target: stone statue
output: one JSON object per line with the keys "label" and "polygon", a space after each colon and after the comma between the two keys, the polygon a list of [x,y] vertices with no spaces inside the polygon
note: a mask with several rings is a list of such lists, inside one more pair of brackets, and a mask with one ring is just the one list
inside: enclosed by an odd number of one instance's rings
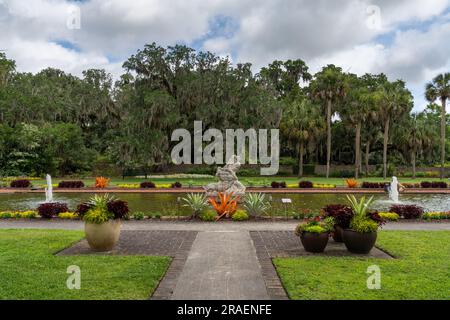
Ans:
{"label": "stone statue", "polygon": [[236,173],[239,169],[241,165],[236,154],[230,158],[230,159],[226,165],[222,168],[217,169],[216,177],[218,177],[219,181],[218,183],[211,183],[204,187],[206,192],[207,196],[217,196],[218,193],[226,193],[228,194],[233,193],[234,196],[241,197],[245,195],[246,188],[243,184],[239,182]]}

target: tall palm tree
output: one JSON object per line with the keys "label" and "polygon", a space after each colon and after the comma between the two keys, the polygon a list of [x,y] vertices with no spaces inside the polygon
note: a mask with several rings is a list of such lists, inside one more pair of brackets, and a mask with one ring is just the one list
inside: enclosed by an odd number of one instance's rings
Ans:
{"label": "tall palm tree", "polygon": [[412,94],[407,90],[403,81],[399,80],[393,82],[389,82],[386,80],[379,84],[378,92],[374,94],[375,100],[378,105],[378,115],[384,126],[383,141],[383,178],[386,179],[387,175],[387,151],[389,139],[389,132],[392,121],[397,119],[410,112],[412,108],[413,101]]}
{"label": "tall palm tree", "polygon": [[403,147],[407,156],[409,156],[411,162],[413,177],[415,180],[416,176],[416,160],[418,155],[422,154],[425,149],[433,145],[434,140],[433,137],[433,127],[429,125],[423,115],[424,114],[412,114],[412,116],[407,118],[396,126],[395,130],[396,132],[396,143]]}
{"label": "tall palm tree", "polygon": [[305,152],[305,147],[313,138],[317,129],[320,127],[321,117],[318,107],[311,102],[307,97],[299,97],[291,103],[285,113],[285,118],[281,127],[287,137],[297,142],[299,161],[299,177],[303,176],[303,160]]}
{"label": "tall palm tree", "polygon": [[355,75],[349,77],[352,90],[350,90],[344,102],[339,109],[339,114],[344,122],[355,128],[355,178],[358,179],[361,168],[361,137],[362,127],[370,120],[374,117],[375,110],[371,98],[370,83],[371,85],[372,80],[368,74],[360,78]]}
{"label": "tall palm tree", "polygon": [[431,82],[427,84],[425,90],[426,90],[425,95],[428,101],[433,102],[440,98],[441,104],[441,144],[441,179],[445,178],[444,177],[445,171],[445,146],[446,124],[446,105],[447,101],[450,97],[450,73],[447,73],[436,76]]}
{"label": "tall palm tree", "polygon": [[331,124],[332,116],[335,110],[336,105],[341,102],[341,99],[345,96],[348,91],[348,86],[347,75],[342,72],[342,69],[333,65],[328,65],[315,75],[309,86],[310,93],[313,98],[323,103],[326,112],[327,134],[327,158],[326,177],[329,178],[331,155]]}

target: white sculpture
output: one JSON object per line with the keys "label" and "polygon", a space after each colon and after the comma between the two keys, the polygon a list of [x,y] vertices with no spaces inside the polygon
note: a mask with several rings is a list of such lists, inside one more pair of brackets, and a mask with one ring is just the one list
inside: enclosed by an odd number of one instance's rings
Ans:
{"label": "white sculpture", "polygon": [[218,193],[226,193],[228,194],[233,193],[234,196],[241,197],[245,195],[246,188],[243,184],[238,181],[236,174],[239,169],[241,165],[237,156],[234,154],[223,168],[218,168],[216,175],[219,179],[219,183],[214,183],[206,185],[204,188],[206,192],[207,196],[217,196]]}
{"label": "white sculpture", "polygon": [[390,200],[394,202],[394,203],[398,203],[399,201],[399,196],[398,185],[399,185],[397,177],[394,176],[392,179],[389,190],[389,194]]}

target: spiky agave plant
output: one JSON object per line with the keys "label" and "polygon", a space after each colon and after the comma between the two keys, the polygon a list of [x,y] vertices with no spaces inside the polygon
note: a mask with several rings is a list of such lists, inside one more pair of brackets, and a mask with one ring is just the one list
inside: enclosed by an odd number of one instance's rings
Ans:
{"label": "spiky agave plant", "polygon": [[98,195],[97,194],[95,195],[89,199],[88,204],[89,206],[102,209],[107,210],[107,206],[109,202],[116,200],[117,199],[113,196],[108,195],[110,194]]}
{"label": "spiky agave plant", "polygon": [[354,216],[350,222],[350,229],[360,233],[367,233],[376,232],[380,225],[380,223],[371,218],[370,214],[368,212],[369,207],[373,201],[373,196],[367,200],[363,196],[359,201],[352,195],[350,196],[346,196],[354,212]]}
{"label": "spiky agave plant", "polygon": [[265,194],[261,193],[257,194],[258,193],[250,193],[245,196],[244,203],[244,207],[250,215],[255,217],[263,215],[270,207],[270,202],[266,199]]}
{"label": "spiky agave plant", "polygon": [[181,199],[184,203],[183,205],[184,207],[188,207],[192,210],[192,214],[191,218],[195,218],[202,213],[202,211],[206,209],[208,206],[208,200],[206,196],[206,195],[198,193],[190,193],[185,197]]}
{"label": "spiky agave plant", "polygon": [[354,212],[355,217],[362,218],[366,218],[367,216],[367,212],[369,208],[373,201],[373,196],[366,201],[366,197],[364,196],[358,201],[354,195],[347,195],[347,198]]}

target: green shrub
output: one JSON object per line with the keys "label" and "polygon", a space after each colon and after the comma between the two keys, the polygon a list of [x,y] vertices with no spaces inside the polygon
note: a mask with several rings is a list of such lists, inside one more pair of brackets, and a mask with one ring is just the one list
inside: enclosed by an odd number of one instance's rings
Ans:
{"label": "green shrub", "polygon": [[363,218],[356,217],[354,218],[353,218],[350,224],[350,229],[360,233],[368,233],[375,232],[379,229],[379,224],[372,220]]}
{"label": "green shrub", "polygon": [[353,178],[354,176],[354,171],[346,170],[341,170],[339,171],[331,172],[330,177],[337,178]]}
{"label": "green shrub", "polygon": [[163,216],[159,213],[157,213],[153,215],[153,218],[156,219],[161,219],[161,216]]}
{"label": "green shrub", "polygon": [[426,212],[428,213],[424,213],[422,217],[423,217],[424,220],[439,220],[450,219],[450,212]]}
{"label": "green shrub", "polygon": [[95,207],[87,212],[87,213],[83,218],[84,221],[88,223],[97,224],[101,224],[106,222],[110,219],[108,211],[101,207]]}
{"label": "green shrub", "polygon": [[259,169],[255,169],[251,168],[252,169],[240,169],[237,174],[238,176],[243,177],[253,177],[258,176],[260,175],[260,171]]}
{"label": "green shrub", "polygon": [[317,234],[329,232],[333,229],[335,222],[334,218],[330,217],[322,218],[318,216],[313,217],[315,218],[311,218],[306,220],[298,225],[297,226],[295,230],[295,235],[299,236],[303,233],[307,232],[310,233],[319,233]]}
{"label": "green shrub", "polygon": [[13,217],[12,213],[8,212],[4,212],[0,213],[0,218],[3,219],[11,219]]}
{"label": "green shrub", "polygon": [[242,210],[237,210],[235,214],[232,216],[232,220],[235,221],[245,221],[249,219],[249,216],[246,211]]}
{"label": "green shrub", "polygon": [[133,219],[136,220],[143,220],[145,218],[145,214],[142,212],[135,212],[133,215]]}
{"label": "green shrub", "polygon": [[388,212],[382,212],[378,214],[383,220],[392,221],[398,221],[399,217],[400,216],[396,213]]}
{"label": "green shrub", "polygon": [[208,210],[204,212],[199,216],[202,221],[209,222],[215,221],[215,220],[217,217],[217,213],[214,211],[212,210]]}
{"label": "green shrub", "polygon": [[308,226],[303,229],[303,232],[314,233],[322,233],[326,232],[326,229],[323,227],[319,225],[315,225],[311,226]]}

